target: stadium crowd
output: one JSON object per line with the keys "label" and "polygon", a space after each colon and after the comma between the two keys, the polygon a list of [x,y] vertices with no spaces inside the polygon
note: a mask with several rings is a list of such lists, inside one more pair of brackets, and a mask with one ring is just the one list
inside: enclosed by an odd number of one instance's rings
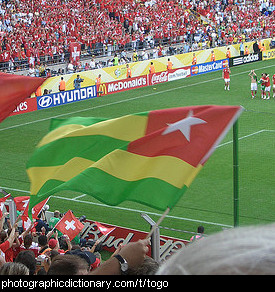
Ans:
{"label": "stadium crowd", "polygon": [[55,211],[53,216],[47,221],[44,215],[46,210],[43,210],[39,219],[27,228],[22,228],[21,219],[21,213],[17,218],[16,222],[11,226],[8,212],[2,214],[0,221],[0,275],[78,275],[91,273],[92,274],[121,274],[120,259],[127,259],[127,274],[135,275],[155,273],[159,266],[158,263],[146,255],[148,251],[149,240],[145,239],[119,247],[110,258],[103,262],[100,253],[102,244],[99,240],[93,241],[77,236],[71,240],[67,234],[63,234],[54,228],[61,219],[62,215],[59,211]]}
{"label": "stadium crowd", "polygon": [[266,0],[243,1],[227,0],[206,0],[202,1],[194,0],[143,0],[139,1],[133,0],[36,0],[31,1],[23,0],[1,0],[0,15],[0,63],[1,67],[12,69],[37,65],[61,62],[65,62],[69,55],[70,43],[77,42],[81,44],[81,51],[87,55],[109,55],[126,50],[136,50],[159,47],[166,44],[170,45],[178,43],[182,44],[188,43],[189,50],[197,50],[198,46],[192,46],[193,43],[206,42],[208,47],[213,47],[269,37],[274,37],[274,29],[275,23],[274,12],[275,6],[274,1]]}
{"label": "stadium crowd", "polygon": [[234,228],[205,237],[203,226],[198,226],[198,235],[191,238],[190,244],[180,249],[165,262],[160,264],[147,255],[150,241],[146,239],[120,246],[107,260],[103,262],[100,255],[100,240],[94,241],[92,246],[88,246],[85,239],[80,240],[78,236],[72,240],[65,234],[61,234],[53,228],[61,219],[60,211],[55,211],[53,216],[47,222],[44,215],[45,207],[36,221],[36,226],[32,225],[25,229],[19,227],[22,213],[11,227],[8,213],[3,213],[0,222],[0,275],[134,275],[212,275],[223,274],[227,275],[236,274],[254,275],[275,273],[273,240],[275,224]]}

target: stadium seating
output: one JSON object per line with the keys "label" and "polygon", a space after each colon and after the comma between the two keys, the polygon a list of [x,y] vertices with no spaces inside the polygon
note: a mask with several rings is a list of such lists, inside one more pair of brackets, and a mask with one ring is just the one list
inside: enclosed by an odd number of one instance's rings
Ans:
{"label": "stadium seating", "polygon": [[205,40],[208,46],[212,47],[274,36],[274,7],[272,2],[259,0],[255,1],[246,1],[246,5],[239,1],[228,0],[218,1],[213,0],[201,1],[192,1],[186,0],[176,1],[114,0],[110,1],[102,0],[89,1],[83,0],[74,1],[70,0],[37,0],[29,1],[25,0],[15,1],[8,0],[3,2],[0,11],[0,69],[9,70],[28,68],[30,64],[35,65],[57,63],[63,63],[69,59],[69,46],[71,42],[80,42],[82,54],[88,56],[92,55],[99,56],[106,55],[110,56],[115,53],[124,50],[142,49],[153,48],[160,45],[171,45],[179,43]]}

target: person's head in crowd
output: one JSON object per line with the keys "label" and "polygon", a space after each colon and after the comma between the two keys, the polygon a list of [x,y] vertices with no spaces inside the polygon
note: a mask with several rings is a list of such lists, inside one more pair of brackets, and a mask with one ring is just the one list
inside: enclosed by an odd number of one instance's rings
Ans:
{"label": "person's head in crowd", "polygon": [[8,262],[4,264],[0,267],[0,275],[29,275],[29,270],[24,264],[17,262]]}
{"label": "person's head in crowd", "polygon": [[65,255],[57,255],[53,260],[48,271],[47,275],[84,275],[88,274],[89,270],[89,266],[86,260],[78,256],[74,255],[67,254]]}
{"label": "person's head in crowd", "polygon": [[54,212],[54,217],[59,218],[60,218],[60,211],[56,210]]}
{"label": "person's head in crowd", "polygon": [[159,263],[155,260],[152,258],[148,256],[146,256],[143,263],[138,267],[135,269],[128,268],[130,269],[127,271],[127,275],[154,275],[157,271],[159,267]]}
{"label": "person's head in crowd", "polygon": [[197,231],[197,233],[202,234],[204,233],[204,227],[202,226],[198,226]]}
{"label": "person's head in crowd", "polygon": [[193,244],[188,246],[172,256],[160,268],[157,273],[159,275],[244,275],[264,275],[275,274],[275,247],[274,243],[275,237],[275,224],[255,226],[242,227],[226,230],[210,236],[201,241],[198,241]]}
{"label": "person's head in crowd", "polygon": [[86,250],[74,249],[74,250],[66,252],[66,255],[75,255],[85,260],[87,263],[89,267],[89,270],[92,270],[96,268],[100,263],[100,259],[96,257],[96,255],[95,254],[91,252]]}
{"label": "person's head in crowd", "polygon": [[51,262],[54,258],[55,257],[60,254],[59,253],[57,250],[54,249],[50,251],[49,255]]}
{"label": "person's head in crowd", "polygon": [[56,248],[57,244],[57,240],[53,238],[51,238],[48,242],[48,244],[49,248],[54,249]]}
{"label": "person's head in crowd", "polygon": [[38,245],[42,248],[46,246],[48,246],[48,242],[47,237],[46,235],[40,235],[38,238]]}
{"label": "person's head in crowd", "polygon": [[7,232],[5,230],[1,230],[0,233],[0,243],[4,242],[7,238],[8,236]]}
{"label": "person's head in crowd", "polygon": [[33,238],[31,234],[26,234],[24,237],[24,246],[27,250],[28,249],[31,247],[33,240]]}
{"label": "person's head in crowd", "polygon": [[19,252],[16,258],[15,257],[15,262],[17,263],[21,263],[25,265],[29,270],[29,274],[32,275],[34,275],[36,271],[36,261],[35,256],[33,251],[29,250],[24,250],[20,252]]}
{"label": "person's head in crowd", "polygon": [[1,255],[0,255],[0,268],[5,262],[6,264],[5,257]]}

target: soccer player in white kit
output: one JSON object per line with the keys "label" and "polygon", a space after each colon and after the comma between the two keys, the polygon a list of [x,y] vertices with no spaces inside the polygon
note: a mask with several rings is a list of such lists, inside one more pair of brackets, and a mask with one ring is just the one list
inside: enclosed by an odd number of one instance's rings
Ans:
{"label": "soccer player in white kit", "polygon": [[252,98],[253,100],[256,96],[257,92],[257,76],[254,70],[250,70],[252,71],[248,74],[250,76],[251,80],[251,92]]}

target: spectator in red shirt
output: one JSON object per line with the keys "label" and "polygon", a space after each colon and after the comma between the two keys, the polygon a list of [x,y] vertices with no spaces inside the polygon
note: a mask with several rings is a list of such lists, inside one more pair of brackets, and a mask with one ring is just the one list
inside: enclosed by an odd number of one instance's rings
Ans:
{"label": "spectator in red shirt", "polygon": [[10,232],[9,235],[8,235],[6,231],[3,230],[3,226],[7,213],[3,215],[0,221],[0,250],[5,257],[6,262],[12,262],[14,257],[13,248],[14,247],[19,246],[18,245],[18,243],[15,243],[14,245],[14,242],[16,238],[16,233],[17,223],[20,218],[21,218],[19,215],[16,221],[12,227]]}

